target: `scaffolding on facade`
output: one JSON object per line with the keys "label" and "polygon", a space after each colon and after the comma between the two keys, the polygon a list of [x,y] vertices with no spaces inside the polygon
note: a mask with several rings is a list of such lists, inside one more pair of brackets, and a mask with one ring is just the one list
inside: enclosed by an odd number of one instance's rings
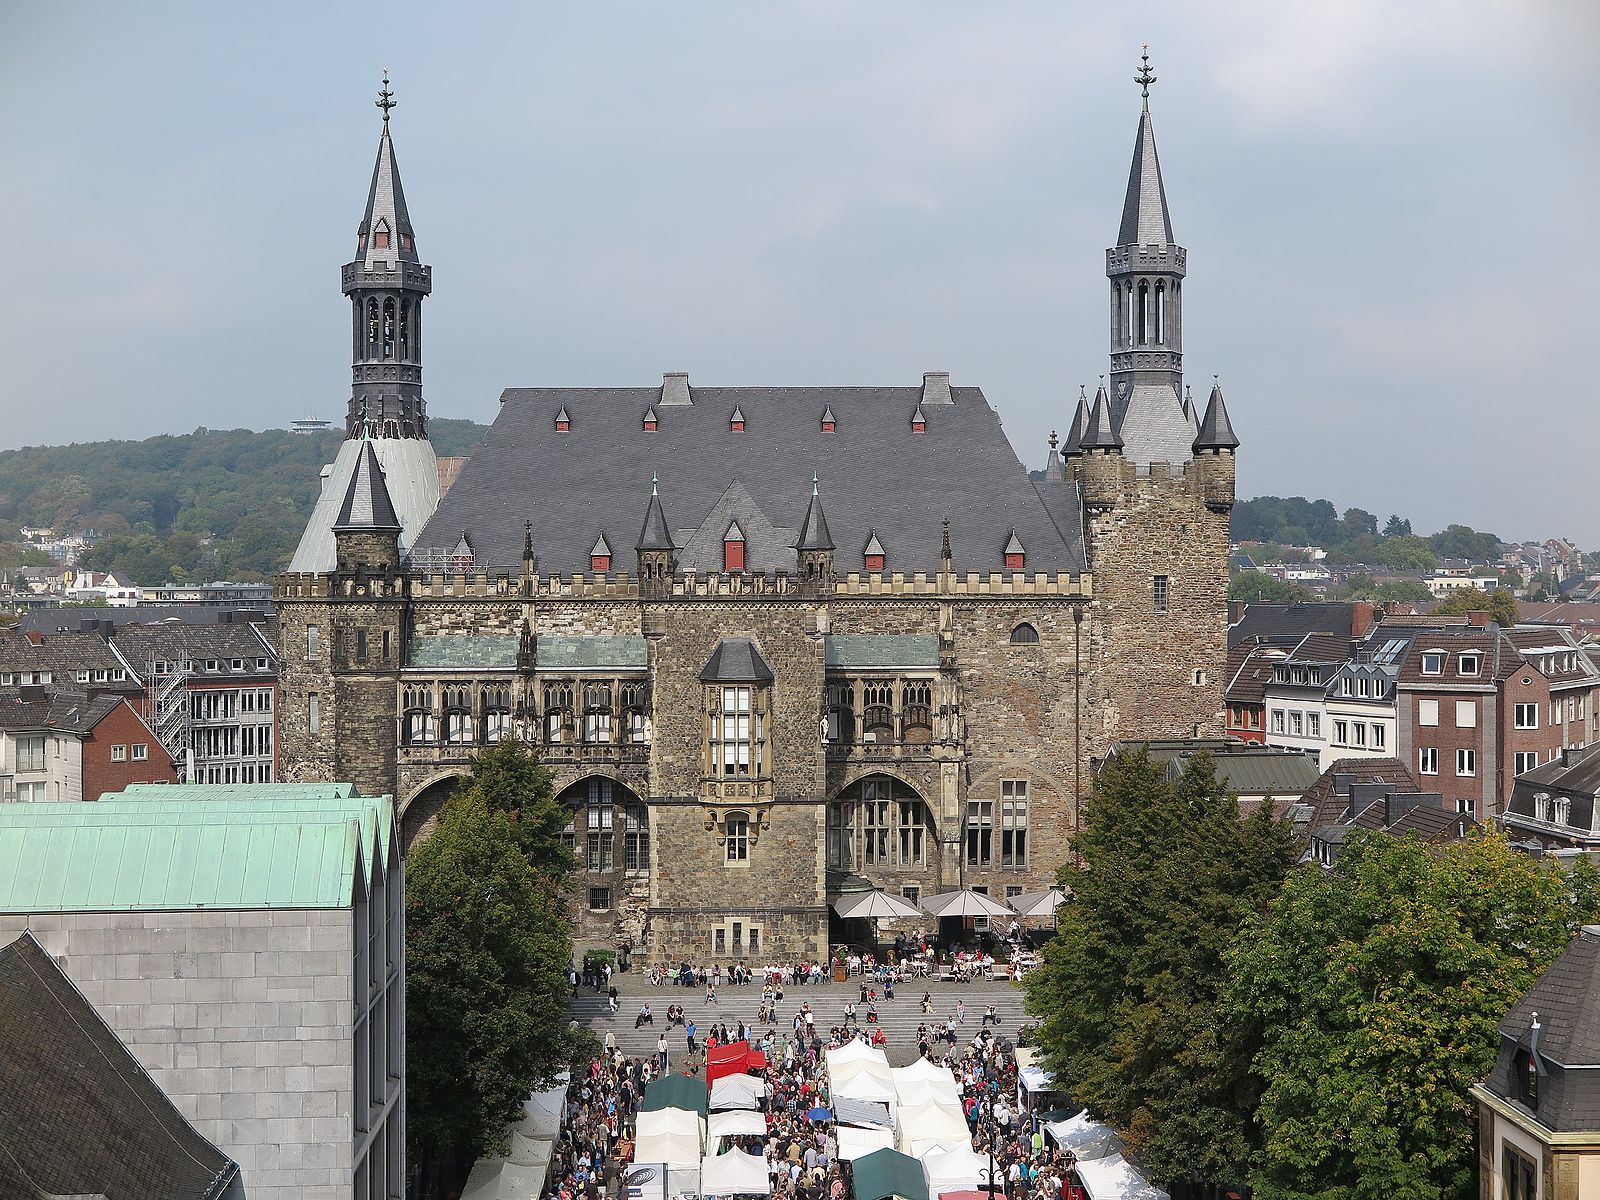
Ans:
{"label": "scaffolding on facade", "polygon": [[194,782],[190,777],[193,766],[190,687],[191,666],[190,662],[152,659],[148,663],[141,715],[172,759],[180,783]]}

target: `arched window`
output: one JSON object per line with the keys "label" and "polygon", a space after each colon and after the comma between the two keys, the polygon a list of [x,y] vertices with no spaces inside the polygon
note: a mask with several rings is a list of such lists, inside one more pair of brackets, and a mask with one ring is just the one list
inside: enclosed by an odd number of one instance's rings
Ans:
{"label": "arched window", "polygon": [[1136,325],[1137,345],[1145,345],[1148,340],[1148,321],[1149,287],[1148,282],[1142,281],[1138,284],[1136,295]]}
{"label": "arched window", "polygon": [[741,811],[727,813],[724,822],[724,828],[726,861],[731,863],[749,861],[750,821],[748,814]]}
{"label": "arched window", "polygon": [[481,691],[483,741],[494,744],[511,736],[511,688],[501,685],[485,686]]}
{"label": "arched window", "polygon": [[583,740],[585,744],[610,744],[613,738],[612,686],[608,683],[588,683],[584,688]]}
{"label": "arched window", "polygon": [[437,723],[432,708],[432,698],[428,689],[421,687],[408,687],[403,690],[402,701],[402,743],[408,746],[430,745],[437,741]]}
{"label": "arched window", "polygon": [[551,683],[544,686],[544,714],[543,718],[544,740],[547,744],[558,745],[569,741],[572,722],[573,700],[573,690],[571,685],[566,683]]}
{"label": "arched window", "polygon": [[394,347],[396,335],[396,321],[395,300],[390,297],[384,300],[383,307],[382,336],[382,358],[391,360],[394,356]]}
{"label": "arched window", "polygon": [[445,720],[444,727],[445,743],[452,746],[469,745],[474,741],[475,724],[472,709],[470,692],[465,686],[457,685],[444,688]]}
{"label": "arched window", "polygon": [[576,856],[580,869],[600,873],[616,871],[639,872],[649,870],[649,823],[647,806],[625,786],[608,778],[592,777],[575,784],[563,791],[557,800],[572,812],[573,820],[563,833],[563,839]]}
{"label": "arched window", "polygon": [[1158,282],[1155,291],[1155,298],[1154,325],[1155,339],[1158,344],[1164,344],[1166,340],[1166,292],[1164,282]]}
{"label": "arched window", "polygon": [[[1193,686],[1205,686],[1207,682],[1207,674],[1203,668],[1197,668],[1192,671],[1191,680]],[[1363,678],[1362,683],[1362,690],[1364,695],[1366,688],[1366,682]]]}
{"label": "arched window", "polygon": [[630,745],[649,745],[651,738],[650,703],[648,686],[641,683],[623,684],[621,690],[622,734]]}
{"label": "arched window", "polygon": [[889,776],[872,775],[852,785],[828,806],[826,825],[827,866],[842,870],[918,868],[926,865],[928,848],[932,844],[931,821],[928,807],[911,787]]}
{"label": "arched window", "polygon": [[402,361],[406,361],[410,359],[412,303],[408,300],[402,303],[400,313],[399,336],[399,356]]}
{"label": "arched window", "polygon": [[367,349],[365,357],[371,359],[379,357],[381,330],[380,314],[378,301],[375,297],[369,299],[367,307],[368,318]]}
{"label": "arched window", "polygon": [[866,683],[863,688],[863,728],[866,741],[880,743],[895,741],[895,730],[893,710],[894,686],[890,682]]}
{"label": "arched window", "polygon": [[1015,626],[1011,632],[1010,639],[1011,644],[1037,644],[1040,640],[1038,632],[1034,625],[1024,622]]}
{"label": "arched window", "polygon": [[854,688],[848,681],[826,685],[826,711],[824,737],[828,743],[851,744],[855,741]]}
{"label": "arched window", "polygon": [[904,742],[915,744],[926,744],[932,740],[932,685],[925,681],[909,681],[902,685],[902,700],[901,717]]}

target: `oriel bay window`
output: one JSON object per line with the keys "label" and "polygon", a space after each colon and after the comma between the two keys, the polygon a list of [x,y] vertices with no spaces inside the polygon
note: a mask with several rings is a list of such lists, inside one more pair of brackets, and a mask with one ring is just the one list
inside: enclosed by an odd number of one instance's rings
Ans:
{"label": "oriel bay window", "polygon": [[612,719],[612,686],[608,683],[591,683],[584,686],[584,709],[583,740],[585,744],[608,744],[613,740]]}
{"label": "oriel bay window", "polygon": [[747,777],[762,774],[762,736],[760,714],[753,710],[758,689],[737,685],[712,688],[712,703],[711,774],[725,778]]}
{"label": "oriel bay window", "polygon": [[627,743],[634,745],[648,745],[651,739],[649,711],[650,698],[648,686],[641,683],[623,684],[620,689],[622,714],[622,731]]}

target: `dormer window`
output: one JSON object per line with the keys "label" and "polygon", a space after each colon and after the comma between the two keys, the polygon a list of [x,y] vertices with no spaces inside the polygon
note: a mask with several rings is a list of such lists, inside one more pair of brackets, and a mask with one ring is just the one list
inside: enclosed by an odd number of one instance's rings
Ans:
{"label": "dormer window", "polygon": [[830,408],[825,408],[820,419],[820,428],[822,432],[835,432],[837,424],[835,417]]}
{"label": "dormer window", "polygon": [[599,572],[611,570],[612,551],[606,539],[602,533],[598,538],[591,550],[591,570]]}
{"label": "dormer window", "polygon": [[913,433],[926,433],[927,423],[925,415],[919,404],[913,414],[911,422],[911,428]]}
{"label": "dormer window", "polygon": [[648,409],[644,415],[642,423],[642,427],[644,431],[656,431],[658,427],[658,417],[653,407]]}
{"label": "dormer window", "polygon": [[1480,674],[1481,656],[1475,652],[1459,655],[1459,674],[1464,675],[1476,675]]}
{"label": "dormer window", "polygon": [[377,249],[388,249],[390,236],[388,230],[378,230],[374,236],[374,247]]}
{"label": "dormer window", "polygon": [[1025,566],[1026,556],[1024,548],[1016,534],[1012,530],[1004,552],[1004,563],[1007,570],[1022,570]]}
{"label": "dormer window", "polygon": [[414,249],[414,244],[412,235],[405,233],[401,233],[401,248],[403,251],[410,252]]}
{"label": "dormer window", "polygon": [[555,430],[558,432],[569,432],[571,427],[571,420],[567,410],[562,406],[555,419]]}
{"label": "dormer window", "polygon": [[874,572],[880,572],[884,570],[885,564],[885,553],[884,548],[874,532],[869,532],[869,540],[863,552],[863,563],[865,571]]}
{"label": "dormer window", "polygon": [[1441,675],[1443,670],[1444,653],[1438,650],[1424,652],[1421,657],[1421,674],[1426,675]]}
{"label": "dormer window", "polygon": [[724,554],[724,571],[729,572],[745,570],[746,554],[745,537],[737,521],[732,521],[723,538]]}
{"label": "dormer window", "polygon": [[745,418],[740,407],[736,407],[730,417],[729,425],[730,431],[742,432],[745,428]]}
{"label": "dormer window", "polygon": [[1527,1048],[1519,1048],[1513,1057],[1511,1084],[1515,1099],[1531,1111],[1537,1111],[1539,1078],[1537,1064],[1532,1053]]}

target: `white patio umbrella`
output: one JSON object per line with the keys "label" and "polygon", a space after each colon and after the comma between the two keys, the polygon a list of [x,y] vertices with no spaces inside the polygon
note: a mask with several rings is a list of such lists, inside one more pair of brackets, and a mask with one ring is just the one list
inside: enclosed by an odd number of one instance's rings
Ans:
{"label": "white patio umbrella", "polygon": [[1067,894],[1057,886],[1042,892],[1028,893],[1011,898],[1008,902],[1017,914],[1024,917],[1053,916],[1057,908],[1066,902]]}
{"label": "white patio umbrella", "polygon": [[853,898],[843,898],[833,905],[840,918],[897,919],[913,919],[923,915],[922,910],[908,901],[880,890],[874,890]]}
{"label": "white patio umbrella", "polygon": [[927,912],[940,918],[952,917],[1009,917],[1013,915],[1012,909],[989,896],[969,889],[937,895],[922,901]]}

